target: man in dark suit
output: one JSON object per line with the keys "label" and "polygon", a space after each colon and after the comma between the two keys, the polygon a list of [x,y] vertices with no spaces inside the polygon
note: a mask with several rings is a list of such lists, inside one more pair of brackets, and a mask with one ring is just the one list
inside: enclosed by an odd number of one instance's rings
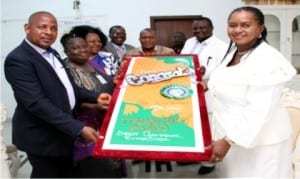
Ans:
{"label": "man in dark suit", "polygon": [[109,36],[111,40],[106,45],[103,50],[112,53],[115,57],[115,59],[119,59],[119,63],[121,61],[125,53],[130,50],[136,47],[133,46],[125,43],[126,39],[126,33],[125,28],[119,25],[113,25],[109,30]]}
{"label": "man in dark suit", "polygon": [[89,127],[85,127],[83,123],[73,117],[73,112],[79,102],[97,102],[102,110],[107,109],[111,96],[105,93],[98,94],[87,91],[76,86],[70,78],[68,71],[65,67],[56,51],[50,48],[56,39],[57,35],[57,23],[56,19],[51,13],[42,11],[34,13],[29,17],[28,22],[24,27],[26,34],[25,40],[8,55],[5,61],[5,75],[13,90],[17,105],[13,118],[13,142],[20,150],[25,151],[32,166],[31,178],[51,178],[72,177],[73,162],[72,160],[73,144],[75,137],[82,137],[87,140],[96,141],[99,136],[95,130]]}

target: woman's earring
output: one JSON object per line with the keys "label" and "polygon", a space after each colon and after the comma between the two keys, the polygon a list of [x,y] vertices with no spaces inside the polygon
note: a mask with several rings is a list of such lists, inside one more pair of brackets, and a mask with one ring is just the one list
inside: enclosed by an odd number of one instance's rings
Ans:
{"label": "woman's earring", "polygon": [[261,37],[262,39],[262,35],[260,33],[257,37],[260,39]]}

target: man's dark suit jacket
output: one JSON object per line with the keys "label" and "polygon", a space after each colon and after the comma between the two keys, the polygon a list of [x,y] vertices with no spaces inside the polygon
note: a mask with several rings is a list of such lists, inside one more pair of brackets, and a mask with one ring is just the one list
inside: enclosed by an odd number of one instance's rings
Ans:
{"label": "man's dark suit jacket", "polygon": [[[113,54],[116,59],[120,58],[118,56],[118,54],[114,46],[113,45],[113,44],[110,40],[103,49],[103,51],[109,52]],[[124,44],[127,51],[131,50],[132,49],[136,47],[133,46],[128,44]]]}
{"label": "man's dark suit jacket", "polygon": [[[13,119],[13,142],[19,149],[31,154],[42,156],[64,156],[72,154],[74,140],[79,134],[83,127],[82,123],[73,117],[73,112],[70,107],[67,92],[63,84],[50,64],[35,50],[24,40],[19,46],[9,53],[5,61],[5,74],[7,81],[11,84],[17,104]],[[76,100],[76,102],[84,102],[82,101],[96,102],[98,94],[85,90],[76,86],[72,80],[70,80],[73,86]],[[56,57],[60,59],[59,55],[56,52]]]}

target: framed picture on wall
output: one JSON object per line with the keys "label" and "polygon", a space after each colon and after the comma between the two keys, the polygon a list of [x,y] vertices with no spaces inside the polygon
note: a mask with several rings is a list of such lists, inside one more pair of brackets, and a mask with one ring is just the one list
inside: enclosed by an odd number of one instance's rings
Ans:
{"label": "framed picture on wall", "polygon": [[123,68],[120,79],[114,92],[111,103],[99,132],[101,137],[96,144],[93,153],[94,157],[101,157],[150,160],[202,161],[206,161],[210,159],[211,151],[204,148],[211,143],[211,136],[207,113],[203,87],[199,83],[201,80],[200,65],[196,55],[167,55],[165,56],[139,56],[133,57],[126,62]]}

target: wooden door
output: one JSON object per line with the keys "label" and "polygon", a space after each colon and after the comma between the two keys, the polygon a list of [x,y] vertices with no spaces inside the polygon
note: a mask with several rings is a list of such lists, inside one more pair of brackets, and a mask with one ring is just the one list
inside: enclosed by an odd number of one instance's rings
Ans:
{"label": "wooden door", "polygon": [[150,18],[151,24],[151,28],[155,30],[157,40],[157,44],[162,45],[169,47],[173,46],[172,45],[172,35],[176,32],[182,32],[185,34],[186,38],[193,36],[192,31],[192,22],[196,19],[197,19],[202,16],[200,15],[196,15],[198,16],[151,16]]}

